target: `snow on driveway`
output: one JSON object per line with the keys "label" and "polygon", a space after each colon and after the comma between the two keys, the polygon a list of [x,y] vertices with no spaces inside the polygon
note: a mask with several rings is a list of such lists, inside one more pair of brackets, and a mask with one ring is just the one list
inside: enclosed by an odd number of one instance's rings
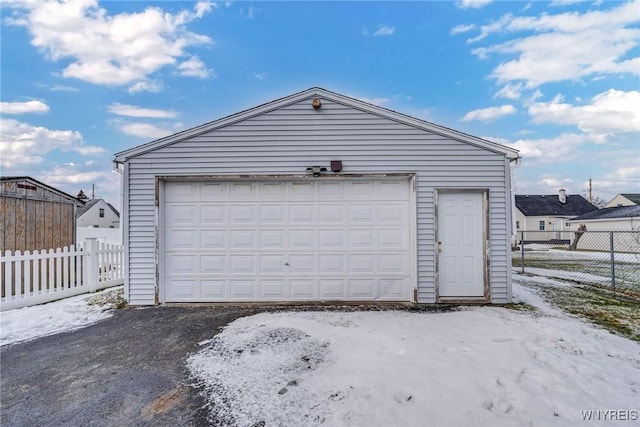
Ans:
{"label": "snow on driveway", "polygon": [[92,294],[84,294],[44,304],[0,312],[0,346],[25,341],[39,337],[77,329],[107,318],[113,315],[112,310],[105,310],[110,307],[98,305],[88,305],[86,299],[121,288],[121,286]]}
{"label": "snow on driveway", "polygon": [[370,312],[293,312],[265,313],[236,320],[188,359],[187,365],[195,380],[204,387],[210,406],[211,420],[217,424],[251,426],[271,425],[390,426],[510,426],[519,425],[562,426],[583,424],[583,417],[615,417],[629,420],[616,425],[637,425],[640,396],[640,344],[614,335],[546,305],[535,292],[514,283],[515,298],[539,307],[538,312],[520,311],[497,307],[468,307],[455,311],[440,313],[395,311]]}

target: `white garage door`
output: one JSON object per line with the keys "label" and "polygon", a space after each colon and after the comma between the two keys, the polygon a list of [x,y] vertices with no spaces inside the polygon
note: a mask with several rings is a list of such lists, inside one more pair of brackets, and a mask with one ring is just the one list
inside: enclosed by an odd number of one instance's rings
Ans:
{"label": "white garage door", "polygon": [[162,283],[165,302],[279,301],[322,300],[370,300],[411,301],[413,263],[411,255],[412,240],[410,226],[411,187],[408,179],[362,180],[320,180],[241,182],[193,182],[167,181],[164,186]]}

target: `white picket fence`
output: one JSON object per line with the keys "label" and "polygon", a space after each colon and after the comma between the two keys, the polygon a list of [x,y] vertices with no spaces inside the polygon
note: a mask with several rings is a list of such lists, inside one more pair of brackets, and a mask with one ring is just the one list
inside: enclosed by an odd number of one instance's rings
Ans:
{"label": "white picket fence", "polygon": [[14,252],[6,251],[4,255],[0,254],[0,273],[1,283],[0,311],[30,306],[123,284],[124,280],[124,248],[120,245],[101,243],[95,238],[87,238],[82,245],[38,251]]}

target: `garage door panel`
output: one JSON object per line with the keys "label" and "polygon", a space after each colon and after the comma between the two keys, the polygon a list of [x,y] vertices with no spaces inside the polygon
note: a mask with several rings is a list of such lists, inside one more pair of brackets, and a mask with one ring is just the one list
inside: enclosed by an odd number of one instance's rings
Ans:
{"label": "garage door panel", "polygon": [[285,213],[285,207],[281,205],[263,205],[259,207],[259,220],[261,224],[275,224],[284,225],[287,220]]}
{"label": "garage door panel", "polygon": [[166,233],[166,242],[165,246],[168,251],[178,250],[183,249],[192,249],[198,247],[198,231],[194,229],[188,230],[174,229]]}
{"label": "garage door panel", "polygon": [[256,280],[229,280],[229,297],[233,299],[248,300],[255,300],[257,296],[256,291]]}
{"label": "garage door panel", "polygon": [[349,205],[348,210],[348,223],[357,225],[368,224],[375,224],[375,205],[369,204],[353,204]]}
{"label": "garage door panel", "polygon": [[226,280],[201,280],[201,295],[203,299],[223,301],[227,299],[226,284]]}
{"label": "garage door panel", "polygon": [[407,283],[408,279],[404,278],[381,278],[379,281],[379,299],[383,299],[392,300],[396,299],[399,300],[405,300],[410,296],[407,295],[408,289],[408,285]]}
{"label": "garage door panel", "polygon": [[205,274],[222,274],[226,273],[226,267],[227,261],[225,255],[202,255],[200,258],[200,273]]}
{"label": "garage door panel", "polygon": [[256,274],[256,267],[255,256],[251,255],[229,255],[229,274],[235,274],[239,273],[244,274]]}
{"label": "garage door panel", "polygon": [[345,213],[344,214],[345,209],[344,205],[340,204],[333,204],[319,203],[317,206],[317,225],[323,225],[342,224],[344,223]]}
{"label": "garage door panel", "polygon": [[312,249],[316,246],[315,243],[315,231],[311,229],[302,229],[298,230],[289,230],[289,244],[291,249],[302,249],[307,250]]}
{"label": "garage door panel", "polygon": [[317,231],[317,239],[319,248],[325,248],[341,249],[345,247],[346,243],[343,229],[322,229]]}
{"label": "garage door panel", "polygon": [[295,300],[312,300],[317,299],[317,294],[315,291],[317,287],[316,283],[316,279],[305,279],[295,278],[289,280],[289,298]]}
{"label": "garage door panel", "polygon": [[225,213],[225,208],[222,206],[218,206],[204,205],[200,207],[200,220],[202,224],[218,224],[226,222]]}
{"label": "garage door panel", "polygon": [[254,192],[255,190],[255,183],[243,183],[233,182],[228,184],[229,186],[229,200],[255,200]]}
{"label": "garage door panel", "polygon": [[186,275],[197,274],[199,273],[199,260],[197,256],[189,255],[183,255],[169,254],[165,257],[167,270],[172,272],[172,274]]}
{"label": "garage door panel", "polygon": [[324,181],[320,179],[306,181],[165,183],[162,214],[164,263],[162,283],[164,301],[225,301],[384,300],[409,301],[411,284],[410,187],[407,180],[390,181],[380,180],[346,180]]}
{"label": "garage door panel", "polygon": [[373,278],[367,278],[365,279],[350,279],[348,285],[348,296],[352,299],[367,300],[371,300],[375,299],[376,293],[376,280]]}
{"label": "garage door panel", "polygon": [[226,232],[223,230],[201,230],[199,235],[200,239],[200,249],[222,249],[226,248],[226,237],[225,239]]}
{"label": "garage door panel", "polygon": [[288,206],[289,214],[289,224],[298,224],[307,225],[315,223],[316,209],[316,205],[312,203],[305,204],[297,204]]}
{"label": "garage door panel", "polygon": [[319,258],[319,274],[328,273],[345,273],[345,264],[344,255],[325,254],[321,254],[318,258]]}
{"label": "garage door panel", "polygon": [[233,204],[229,206],[229,222],[233,224],[250,224],[257,225],[258,221],[256,210],[255,206],[243,204]]}
{"label": "garage door panel", "polygon": [[355,229],[349,230],[349,248],[371,248],[375,247],[375,230],[371,228],[365,228],[363,229]]}
{"label": "garage door panel", "polygon": [[200,288],[198,280],[173,279],[168,279],[167,282],[168,295],[167,296],[170,300],[175,301],[192,301],[193,295],[196,294],[200,294]]}
{"label": "garage door panel", "polygon": [[349,264],[348,273],[375,273],[375,254],[350,254],[348,266]]}
{"label": "garage door panel", "polygon": [[184,225],[190,226],[199,223],[198,208],[196,204],[170,204],[166,210],[167,222],[175,226]]}
{"label": "garage door panel", "polygon": [[204,182],[200,184],[200,195],[202,200],[220,200],[228,198],[228,186],[226,183]]}
{"label": "garage door panel", "polygon": [[286,245],[286,234],[285,230],[262,230],[258,232],[259,236],[259,242],[258,249],[280,249],[284,250]]}
{"label": "garage door panel", "polygon": [[260,295],[261,299],[267,299],[277,301],[281,301],[286,299],[286,285],[284,280],[262,280],[259,285],[260,289]]}
{"label": "garage door panel", "polygon": [[345,279],[318,279],[319,298],[325,300],[340,300],[345,299]]}
{"label": "garage door panel", "polygon": [[285,270],[285,260],[284,255],[259,255],[259,270],[260,274],[270,274],[277,273],[282,274]]}
{"label": "garage door panel", "polygon": [[317,271],[315,260],[316,260],[316,255],[312,254],[296,254],[288,256],[289,264],[288,268],[291,273],[307,273],[312,274]]}
{"label": "garage door panel", "polygon": [[166,202],[170,203],[172,202],[191,201],[200,199],[199,190],[200,187],[199,183],[185,182],[172,182],[171,185],[173,191],[169,192],[165,192],[164,198]]}
{"label": "garage door panel", "polygon": [[383,254],[378,254],[378,273],[398,273],[403,272],[407,270],[407,261],[405,256],[401,253],[389,254],[390,253]]}
{"label": "garage door panel", "polygon": [[406,247],[407,244],[406,237],[403,232],[402,228],[386,228],[378,230],[378,246],[382,249],[399,249],[401,250]]}
{"label": "garage door panel", "polygon": [[256,231],[248,229],[243,230],[229,230],[229,250],[242,249],[255,249],[255,237]]}

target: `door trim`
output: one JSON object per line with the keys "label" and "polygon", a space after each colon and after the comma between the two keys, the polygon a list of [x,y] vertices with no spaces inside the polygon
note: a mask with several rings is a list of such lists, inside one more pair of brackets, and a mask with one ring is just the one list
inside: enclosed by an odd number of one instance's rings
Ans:
{"label": "door trim", "polygon": [[[435,238],[434,242],[435,276],[435,299],[436,303],[487,303],[491,302],[490,285],[490,250],[489,227],[489,188],[444,188],[438,189],[437,187],[434,191],[434,231]],[[483,296],[473,297],[444,297],[440,296],[440,271],[438,247],[439,234],[438,221],[438,200],[440,194],[462,194],[467,193],[482,194],[483,236]]]}

